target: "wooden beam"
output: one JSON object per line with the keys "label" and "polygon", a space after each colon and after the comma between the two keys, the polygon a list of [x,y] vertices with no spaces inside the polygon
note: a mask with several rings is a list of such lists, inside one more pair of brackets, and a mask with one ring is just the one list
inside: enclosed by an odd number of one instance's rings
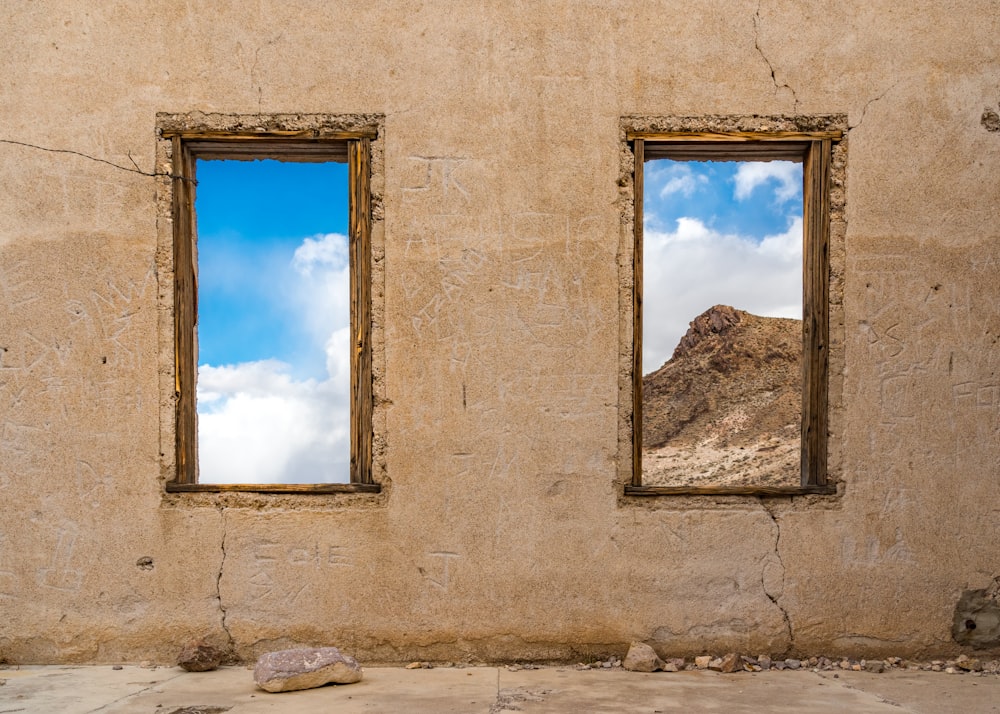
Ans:
{"label": "wooden beam", "polygon": [[633,381],[632,428],[633,434],[632,465],[632,486],[642,486],[642,431],[643,387],[642,383],[643,275],[643,212],[645,145],[644,140],[640,138],[633,141],[634,166],[633,179],[633,201],[634,205],[633,226],[634,241],[633,250]]}
{"label": "wooden beam", "polygon": [[354,130],[329,130],[321,129],[240,131],[204,130],[180,130],[162,129],[160,133],[165,138],[171,138],[178,137],[185,141],[204,140],[213,140],[229,142],[248,142],[260,141],[277,138],[288,140],[297,138],[311,140],[344,141],[364,138],[371,139],[377,139],[377,130],[371,127]]}
{"label": "wooden beam", "polygon": [[176,480],[180,483],[195,483],[197,475],[195,365],[195,327],[197,311],[197,294],[194,242],[195,238],[194,211],[194,161],[181,140],[175,136],[172,140],[173,170],[173,200],[172,211],[174,288],[175,394]]}
{"label": "wooden beam", "polygon": [[840,130],[812,131],[745,131],[723,132],[695,131],[656,131],[630,130],[626,132],[627,140],[643,139],[649,142],[695,141],[702,142],[772,142],[793,141],[840,140],[844,133]]}
{"label": "wooden beam", "polygon": [[373,385],[371,331],[371,250],[370,139],[364,138],[349,142],[349,155],[350,196],[349,200],[351,333],[353,338],[351,353],[351,480],[357,483],[371,483]]}
{"label": "wooden beam", "polygon": [[363,493],[379,493],[381,489],[380,485],[372,483],[326,484],[211,484],[167,482],[165,491],[173,493],[198,493],[231,492],[266,493],[301,494]]}
{"label": "wooden beam", "polygon": [[803,288],[803,380],[801,440],[802,444],[801,461],[803,485],[825,485],[827,480],[826,445],[827,440],[829,304],[830,176],[832,149],[831,140],[813,141],[805,161],[803,208],[804,213]]}
{"label": "wooden beam", "polygon": [[809,495],[835,495],[837,491],[835,485],[781,486],[768,487],[758,486],[740,486],[732,487],[710,486],[699,487],[691,486],[633,486],[625,486],[624,492],[626,496],[646,497],[672,495],[725,496],[786,496]]}

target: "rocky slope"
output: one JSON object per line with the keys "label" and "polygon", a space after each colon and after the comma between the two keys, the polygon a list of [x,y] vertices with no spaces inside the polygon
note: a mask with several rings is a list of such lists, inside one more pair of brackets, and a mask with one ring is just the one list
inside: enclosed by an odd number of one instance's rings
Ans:
{"label": "rocky slope", "polygon": [[668,362],[643,378],[643,485],[698,486],[771,485],[798,485],[800,445],[802,322],[794,319],[760,317],[725,305],[716,305],[694,319]]}

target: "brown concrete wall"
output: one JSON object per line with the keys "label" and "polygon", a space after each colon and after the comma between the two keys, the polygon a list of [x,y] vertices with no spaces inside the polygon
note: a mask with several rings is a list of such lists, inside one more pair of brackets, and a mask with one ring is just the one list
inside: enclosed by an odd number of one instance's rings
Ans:
{"label": "brown concrete wall", "polygon": [[[184,639],[205,633],[246,657],[286,641],[339,644],[367,660],[567,658],[623,650],[632,638],[678,654],[707,650],[918,654],[951,652],[953,608],[964,590],[988,587],[999,573],[1000,359],[1000,135],[982,113],[1000,110],[1000,20],[994,3],[798,2],[421,2],[87,3],[50,1],[6,6],[0,29],[0,413],[0,657],[19,662],[171,660]],[[161,323],[156,179],[131,170],[154,171],[156,112],[383,114],[384,329],[377,428],[386,445],[375,472],[386,488],[379,496],[164,495],[162,466],[173,445],[161,442]],[[620,391],[620,120],[623,115],[837,114],[849,116],[842,322],[834,323],[830,467],[842,493],[834,497],[625,499],[619,440]]]}

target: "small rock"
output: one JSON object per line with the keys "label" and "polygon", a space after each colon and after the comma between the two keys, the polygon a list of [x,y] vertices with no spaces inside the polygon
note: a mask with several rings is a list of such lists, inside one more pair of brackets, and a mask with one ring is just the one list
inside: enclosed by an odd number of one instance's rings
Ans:
{"label": "small rock", "polygon": [[772,663],[772,669],[780,671],[786,669],[786,662],[782,660],[779,660]]}
{"label": "small rock", "polygon": [[930,668],[931,671],[940,672],[942,669],[941,665],[937,664],[932,664]]}
{"label": "small rock", "polygon": [[667,660],[663,665],[661,669],[665,672],[677,672],[683,670],[683,663],[679,667],[673,660]]}
{"label": "small rock", "polygon": [[802,664],[800,660],[796,659],[785,659],[785,665],[790,669],[796,670],[800,668]]}
{"label": "small rock", "polygon": [[814,656],[811,656],[807,661],[808,666],[810,667],[814,667],[818,666],[819,662],[818,658]]}
{"label": "small rock", "polygon": [[282,692],[313,688],[331,683],[342,684],[353,683],[362,680],[363,670],[354,658],[344,655],[335,647],[322,647],[318,648],[299,648],[267,653],[258,658],[254,671],[254,681],[257,686],[269,692]]}
{"label": "small rock", "polygon": [[708,667],[708,669],[715,671],[721,671],[722,663],[722,657],[717,657],[712,659]]}
{"label": "small rock", "polygon": [[122,670],[124,666],[120,665],[113,665],[112,668],[114,670]]}
{"label": "small rock", "polygon": [[885,670],[885,666],[882,661],[874,660],[870,660],[865,662],[864,670],[869,672],[876,673],[883,673]]}
{"label": "small rock", "polygon": [[959,668],[949,666],[944,669],[945,673],[952,674],[960,673],[962,671],[958,669]]}
{"label": "small rock", "polygon": [[178,657],[177,665],[189,672],[199,672],[216,670],[222,661],[222,652],[202,640],[192,640],[183,647]]}
{"label": "small rock", "polygon": [[839,668],[843,670],[849,670],[851,667],[851,663],[848,659],[843,659],[838,664]]}
{"label": "small rock", "polygon": [[762,670],[766,671],[770,669],[772,665],[772,661],[769,655],[759,655],[757,658],[757,663],[761,668]]}
{"label": "small rock", "polygon": [[719,671],[723,673],[734,673],[742,670],[742,661],[737,653],[728,653],[721,659],[721,663]]}
{"label": "small rock", "polygon": [[861,664],[852,664],[851,666],[851,670],[854,671],[862,671],[862,668],[863,669]]}
{"label": "small rock", "polygon": [[984,670],[981,661],[977,658],[971,658],[963,654],[956,659],[955,665],[960,668],[966,671],[972,671],[976,672]]}
{"label": "small rock", "polygon": [[6,685],[6,679],[4,679],[0,678],[0,686],[2,686]]}
{"label": "small rock", "polygon": [[152,662],[148,660],[140,661],[139,667],[146,669],[155,669],[156,665]]}
{"label": "small rock", "polygon": [[634,641],[631,644],[623,664],[624,668],[629,671],[648,672],[653,672],[664,668],[665,663],[659,657],[652,647],[644,643]]}
{"label": "small rock", "polygon": [[422,668],[422,663],[418,661],[414,661],[406,665],[405,669],[418,669]]}
{"label": "small rock", "polygon": [[712,661],[712,657],[708,655],[704,655],[695,657],[694,661],[695,665],[698,669],[707,669]]}

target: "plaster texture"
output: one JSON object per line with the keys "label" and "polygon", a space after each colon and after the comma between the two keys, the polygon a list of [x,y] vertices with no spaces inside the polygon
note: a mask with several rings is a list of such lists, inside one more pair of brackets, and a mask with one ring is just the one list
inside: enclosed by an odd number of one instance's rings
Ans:
{"label": "plaster texture", "polygon": [[[951,635],[956,605],[966,590],[988,590],[1000,573],[1000,373],[1000,135],[983,116],[1000,108],[1000,19],[994,2],[653,2],[203,2],[93,3],[49,0],[5,7],[0,44],[5,69],[0,90],[0,659],[21,663],[173,662],[184,643],[197,636],[243,660],[296,645],[334,645],[364,661],[563,660],[618,653],[638,639],[666,656],[727,652],[924,656],[962,651]],[[844,219],[835,229],[831,299],[829,470],[837,496],[627,498],[628,376],[628,180],[622,181],[623,116],[846,115]],[[382,493],[315,495],[164,493],[173,458],[172,379],[168,206],[155,126],[159,113],[382,115],[375,224],[375,476]]]}

